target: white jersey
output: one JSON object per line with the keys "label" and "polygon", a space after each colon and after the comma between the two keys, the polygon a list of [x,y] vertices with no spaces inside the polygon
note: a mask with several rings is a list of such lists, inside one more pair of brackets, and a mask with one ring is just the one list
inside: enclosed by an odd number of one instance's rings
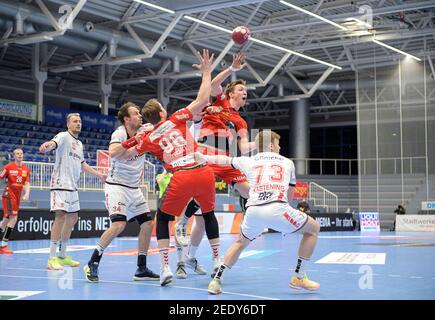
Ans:
{"label": "white jersey", "polygon": [[77,190],[79,180],[82,169],[81,166],[84,161],[83,147],[82,142],[67,131],[58,133],[52,140],[56,143],[56,152],[55,163],[51,178],[51,185],[50,183],[51,190],[60,190],[73,191]]}
{"label": "white jersey", "polygon": [[[111,162],[106,182],[110,184],[115,184],[135,188],[139,187],[144,172],[145,154],[140,155],[133,158],[125,160],[110,158]],[[125,126],[122,125],[115,130],[112,134],[110,144],[117,143],[121,143],[129,139]]]}
{"label": "white jersey", "polygon": [[270,152],[263,152],[251,157],[238,157],[232,158],[232,166],[237,169],[241,170],[245,174],[250,186],[249,194],[249,198],[247,203],[247,207],[256,205],[260,205],[273,202],[288,202],[287,192],[290,186],[294,187],[296,183],[295,173],[295,169],[293,161],[276,153]]}

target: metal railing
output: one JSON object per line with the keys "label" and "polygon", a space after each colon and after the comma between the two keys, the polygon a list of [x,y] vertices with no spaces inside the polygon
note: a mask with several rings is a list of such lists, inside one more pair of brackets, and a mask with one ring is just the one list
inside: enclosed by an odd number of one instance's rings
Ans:
{"label": "metal railing", "polygon": [[298,172],[303,172],[304,175],[358,175],[359,170],[362,175],[374,174],[378,171],[379,174],[401,174],[403,170],[403,174],[425,173],[426,167],[426,157],[387,157],[385,158],[346,159],[302,158],[296,158],[292,159],[294,162]]}
{"label": "metal railing", "polygon": [[293,158],[296,167],[298,172],[301,172],[301,166],[302,168],[302,174],[307,175],[358,175],[358,159],[341,159],[307,158]]}
{"label": "metal railing", "polygon": [[[30,162],[25,161],[24,163],[31,169],[30,180],[30,184],[32,189],[50,189],[50,185],[51,175],[54,167],[54,163]],[[104,190],[104,186],[99,178],[91,174],[82,171],[78,185],[78,191],[99,191]],[[144,173],[140,187],[142,191],[146,190],[153,193],[155,192],[155,166],[146,160],[144,167]],[[106,173],[108,169],[107,167],[92,167],[101,173]]]}
{"label": "metal railing", "polygon": [[338,213],[338,196],[330,191],[314,182],[309,182],[309,200],[313,201],[314,205],[325,208],[326,212],[333,212]]}

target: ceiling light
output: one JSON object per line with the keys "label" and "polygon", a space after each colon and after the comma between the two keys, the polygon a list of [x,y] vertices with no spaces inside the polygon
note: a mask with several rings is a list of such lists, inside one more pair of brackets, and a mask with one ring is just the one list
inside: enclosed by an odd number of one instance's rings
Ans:
{"label": "ceiling light", "polygon": [[61,66],[63,67],[58,67],[50,68],[49,71],[55,73],[60,73],[74,71],[79,71],[83,69],[81,66]]}
{"label": "ceiling light", "polygon": [[106,62],[106,64],[111,65],[121,65],[125,64],[138,63],[142,61],[140,58],[120,58],[116,59]]}
{"label": "ceiling light", "polygon": [[53,40],[53,37],[45,35],[35,35],[33,36],[26,36],[20,39],[21,38],[15,39],[13,39],[13,43],[24,45],[29,44],[33,44],[42,42],[49,41]]}
{"label": "ceiling light", "polygon": [[265,41],[254,38],[249,38],[254,42],[262,44],[266,46],[290,53],[315,62],[332,67],[340,70],[343,69],[339,66],[320,60],[311,57],[294,51],[277,45],[266,42]]}
{"label": "ceiling light", "polygon": [[418,61],[421,61],[421,59],[417,57],[407,53],[398,49],[388,45],[375,39],[372,40],[372,41],[391,50],[395,51],[399,53],[412,58]]}
{"label": "ceiling light", "polygon": [[280,4],[281,3],[294,9],[302,12],[309,15],[319,19],[327,23],[332,25],[345,31],[347,31],[349,30],[345,27],[332,21],[322,17],[318,15],[306,10],[294,5],[284,1],[280,0]]}
{"label": "ceiling light", "polygon": [[160,6],[141,0],[133,0],[144,5],[160,10],[168,13],[173,14],[176,12],[174,11]]}
{"label": "ceiling light", "polygon": [[372,25],[371,25],[368,23],[364,21],[357,18],[351,17],[353,18],[347,18],[346,21],[352,21],[357,22],[357,23],[365,26],[366,28],[371,29],[372,29]]}

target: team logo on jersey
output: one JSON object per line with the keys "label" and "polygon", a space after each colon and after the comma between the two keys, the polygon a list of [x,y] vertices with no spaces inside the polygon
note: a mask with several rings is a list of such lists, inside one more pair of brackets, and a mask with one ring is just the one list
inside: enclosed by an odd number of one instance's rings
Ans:
{"label": "team logo on jersey", "polygon": [[27,177],[27,171],[22,171],[22,177]]}
{"label": "team logo on jersey", "polygon": [[190,117],[190,115],[186,113],[182,114],[176,115],[174,116],[179,120],[181,120],[186,119]]}
{"label": "team logo on jersey", "polygon": [[71,147],[73,150],[77,150],[75,149],[79,146],[78,145],[75,141],[71,143]]}
{"label": "team logo on jersey", "polygon": [[10,173],[10,175],[18,175],[18,171],[16,170],[11,170]]}

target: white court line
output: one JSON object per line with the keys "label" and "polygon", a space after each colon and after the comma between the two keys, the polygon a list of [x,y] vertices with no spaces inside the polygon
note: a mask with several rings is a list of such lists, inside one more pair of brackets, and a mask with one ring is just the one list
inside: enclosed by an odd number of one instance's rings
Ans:
{"label": "white court line", "polygon": [[[120,284],[137,285],[150,286],[159,287],[163,287],[159,284],[142,283],[134,282],[115,281],[105,280],[100,280],[99,283],[109,283]],[[276,298],[261,296],[234,292],[222,291],[222,293],[226,294],[242,296],[262,299],[271,300],[281,300]],[[42,279],[59,280],[59,278],[53,277],[48,277],[26,276],[22,276],[6,275],[0,274],[0,277],[21,278],[38,279]],[[203,291],[208,292],[208,289],[195,288],[191,287],[173,286],[172,285],[167,287],[169,288],[186,289],[198,291]],[[77,281],[88,282],[84,279],[74,279],[74,278],[70,280]],[[94,285],[93,283],[89,285]]]}
{"label": "white court line", "polygon": [[402,277],[399,275],[390,274],[387,276],[392,277]]}
{"label": "white court line", "polygon": [[342,239],[361,238],[371,238],[386,239],[405,238],[410,237],[408,236],[403,236],[397,235],[393,236],[385,235],[354,235],[352,236],[318,236],[318,238],[327,239]]}
{"label": "white court line", "polygon": [[326,271],[329,273],[339,273],[339,271],[331,270]]}
{"label": "white court line", "polygon": [[4,269],[19,270],[23,270],[38,271],[55,272],[64,271],[62,270],[56,270],[44,269],[40,269],[24,268],[6,268]]}
{"label": "white court line", "polygon": [[409,278],[416,279],[421,279],[424,277],[418,276],[412,276]]}

